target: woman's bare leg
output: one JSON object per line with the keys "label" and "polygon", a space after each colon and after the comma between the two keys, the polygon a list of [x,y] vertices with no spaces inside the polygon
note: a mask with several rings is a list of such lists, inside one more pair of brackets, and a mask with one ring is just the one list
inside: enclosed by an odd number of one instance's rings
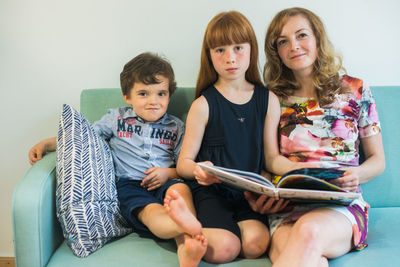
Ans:
{"label": "woman's bare leg", "polygon": [[270,253],[270,258],[276,267],[283,266],[327,266],[327,259],[338,257],[345,254],[351,250],[352,246],[352,226],[349,220],[342,214],[336,211],[329,209],[317,209],[307,213],[292,225],[284,225],[279,227],[275,232],[272,238],[272,243]]}

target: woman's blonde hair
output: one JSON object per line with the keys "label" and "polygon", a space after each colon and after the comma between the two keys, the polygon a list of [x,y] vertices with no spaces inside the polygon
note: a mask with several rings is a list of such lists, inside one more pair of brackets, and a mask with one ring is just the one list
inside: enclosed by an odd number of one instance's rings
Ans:
{"label": "woman's blonde hair", "polygon": [[264,80],[269,89],[281,97],[286,97],[292,95],[294,91],[300,88],[299,84],[296,80],[291,70],[285,66],[278,54],[277,44],[277,40],[281,33],[284,26],[290,17],[300,15],[307,19],[313,31],[315,37],[318,54],[314,65],[312,74],[313,82],[317,92],[317,96],[321,106],[327,105],[332,103],[336,94],[345,92],[347,88],[342,88],[340,71],[346,72],[342,65],[342,60],[340,56],[336,54],[332,45],[328,38],[325,28],[320,18],[312,12],[303,8],[295,7],[280,11],[272,20],[268,28],[265,40],[265,52],[267,61],[264,67]]}
{"label": "woman's blonde hair", "polygon": [[262,85],[258,64],[258,47],[255,33],[248,19],[242,14],[236,11],[218,13],[209,23],[205,32],[202,46],[200,68],[197,79],[195,96],[196,98],[200,96],[201,92],[216,82],[218,78],[218,75],[211,60],[210,49],[220,46],[234,44],[249,43],[251,48],[250,60],[250,64],[246,72],[245,77],[247,81],[256,85]]}

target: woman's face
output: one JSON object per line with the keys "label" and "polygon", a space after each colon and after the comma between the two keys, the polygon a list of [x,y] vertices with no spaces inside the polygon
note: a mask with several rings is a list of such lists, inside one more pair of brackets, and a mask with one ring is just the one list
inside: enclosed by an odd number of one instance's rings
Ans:
{"label": "woman's face", "polygon": [[277,45],[278,53],[282,61],[288,68],[292,70],[295,75],[310,75],[312,72],[313,66],[318,54],[315,36],[309,22],[306,18],[301,15],[297,15],[289,18],[282,30],[280,35],[277,39]]}

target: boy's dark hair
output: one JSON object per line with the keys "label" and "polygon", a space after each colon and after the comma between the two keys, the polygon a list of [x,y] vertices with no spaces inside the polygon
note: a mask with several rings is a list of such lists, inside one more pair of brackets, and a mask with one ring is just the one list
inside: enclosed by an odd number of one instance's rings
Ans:
{"label": "boy's dark hair", "polygon": [[130,92],[136,82],[140,82],[147,85],[152,84],[157,84],[161,82],[155,77],[159,75],[163,76],[168,79],[169,85],[169,91],[170,97],[176,89],[176,83],[174,73],[172,67],[168,61],[160,56],[149,52],[143,53],[137,56],[125,64],[124,68],[120,75],[120,79],[121,87],[123,95],[130,96]]}

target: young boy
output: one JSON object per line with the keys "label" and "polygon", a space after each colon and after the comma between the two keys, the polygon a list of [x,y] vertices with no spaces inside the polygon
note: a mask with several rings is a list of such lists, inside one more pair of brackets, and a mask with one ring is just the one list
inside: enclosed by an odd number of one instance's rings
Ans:
{"label": "young boy", "polygon": [[[165,59],[150,53],[143,53],[134,58],[125,65],[120,77],[122,92],[125,102],[130,106],[110,110],[98,121],[94,123],[93,127],[100,136],[109,142],[115,167],[115,173],[118,178],[117,189],[121,213],[134,229],[148,231],[160,238],[166,239],[175,238],[178,249],[178,256],[181,266],[197,266],[207,248],[207,241],[201,233],[202,227],[194,215],[195,211],[190,190],[188,186],[179,180],[174,166],[178,157],[184,132],[184,123],[177,118],[166,113],[170,98],[176,88],[176,84],[173,70],[171,66]],[[56,150],[56,137],[43,140],[30,149],[29,154],[31,165],[41,159],[45,152]]]}

